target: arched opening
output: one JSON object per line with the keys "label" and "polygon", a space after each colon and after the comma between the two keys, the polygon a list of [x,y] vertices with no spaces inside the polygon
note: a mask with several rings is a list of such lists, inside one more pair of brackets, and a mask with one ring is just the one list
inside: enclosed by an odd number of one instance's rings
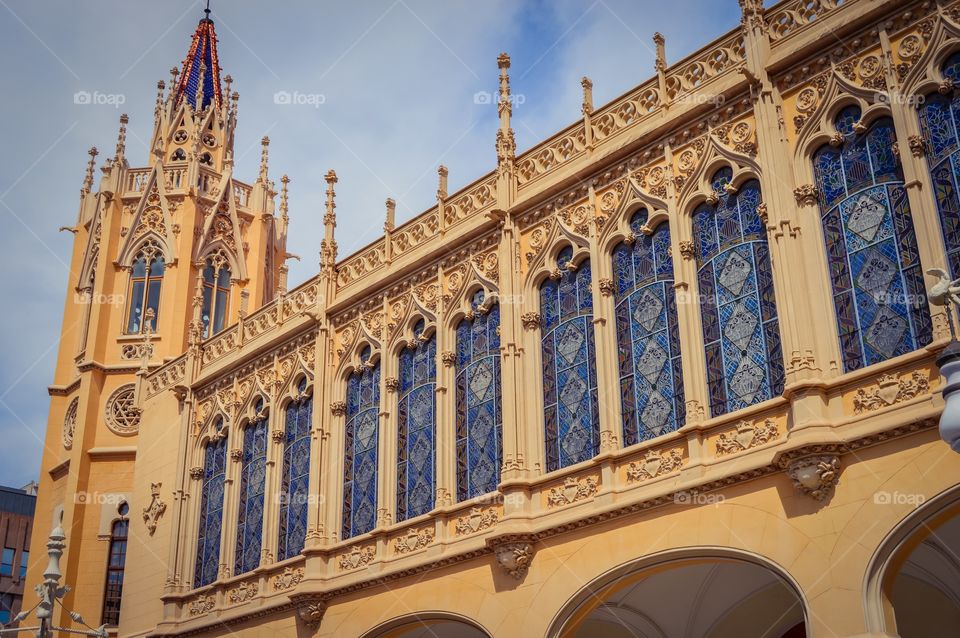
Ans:
{"label": "arched opening", "polygon": [[438,612],[423,614],[417,614],[391,620],[375,628],[363,636],[363,638],[489,638],[489,634],[474,623],[458,615]]}
{"label": "arched opening", "polygon": [[772,566],[723,552],[712,555],[672,555],[620,567],[591,583],[572,598],[558,616],[548,636],[558,638],[586,638],[597,636],[608,638],[671,638],[675,636],[696,636],[706,638],[739,638],[746,635],[767,638],[803,638],[806,634],[805,607],[796,587]]}
{"label": "arched opening", "polygon": [[907,638],[931,638],[942,635],[945,627],[960,627],[960,490],[954,490],[921,506],[895,528],[874,558],[872,568],[868,571],[867,594],[868,619],[874,630]]}

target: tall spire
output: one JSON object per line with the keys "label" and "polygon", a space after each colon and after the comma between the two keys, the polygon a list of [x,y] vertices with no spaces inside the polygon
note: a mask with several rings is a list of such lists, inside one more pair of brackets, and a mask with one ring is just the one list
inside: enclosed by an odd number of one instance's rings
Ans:
{"label": "tall spire", "polygon": [[[176,86],[175,97],[175,106],[185,100],[196,108],[197,96],[202,96],[201,108],[206,108],[212,101],[218,109],[222,104],[222,92],[220,82],[220,70],[217,51],[217,40],[213,22],[209,16],[210,12],[209,7],[205,11],[205,17],[201,19],[194,34],[190,48],[182,66],[183,68]],[[204,70],[201,74],[201,65]]]}

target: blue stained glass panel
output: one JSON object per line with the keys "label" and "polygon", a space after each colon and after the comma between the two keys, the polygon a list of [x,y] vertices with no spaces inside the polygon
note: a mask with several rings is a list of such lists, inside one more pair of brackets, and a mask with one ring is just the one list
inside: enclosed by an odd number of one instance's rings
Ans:
{"label": "blue stained glass panel", "polygon": [[[313,395],[308,395],[290,403],[286,408],[282,475],[277,560],[281,561],[299,554],[303,549],[306,535],[309,497],[309,479],[311,444],[311,431]],[[298,391],[302,395],[306,390],[306,381],[302,380]]]}
{"label": "blue stained glass panel", "polygon": [[477,292],[471,304],[475,312],[471,319],[462,319],[457,328],[456,396],[455,401],[457,500],[461,501],[495,491],[500,480],[502,457],[502,434],[500,348],[499,335],[500,313],[497,303],[485,309],[483,292]]}
{"label": "blue stained glass panel", "polygon": [[204,464],[201,491],[197,548],[197,557],[195,566],[194,587],[202,587],[217,580],[220,553],[226,460],[227,440],[225,435],[217,440],[208,442],[204,451]]}
{"label": "blue stained glass panel", "polygon": [[267,436],[267,418],[264,416],[248,425],[244,430],[243,438],[242,461],[240,476],[240,499],[238,513],[234,576],[251,571],[259,566],[262,543]]}
{"label": "blue stained glass panel", "polygon": [[426,339],[422,338],[424,325],[420,322],[414,331],[415,339],[411,347],[405,348],[400,355],[400,389],[398,402],[397,519],[404,520],[422,515],[433,509],[435,488],[436,368],[436,333]]}
{"label": "blue stained glass panel", "polygon": [[[553,471],[592,458],[599,451],[599,424],[597,398],[596,358],[593,329],[593,311],[590,261],[586,260],[575,268],[571,268],[572,248],[565,248],[558,256],[558,265],[561,275],[558,281],[547,280],[541,287],[541,315],[543,323],[542,352],[545,418],[544,422],[547,471]],[[640,267],[652,267],[651,263]]]}
{"label": "blue stained glass panel", "polygon": [[919,254],[899,161],[892,151],[895,141],[893,122],[888,117],[875,121],[868,130],[858,133],[853,130],[853,122],[859,121],[859,109],[851,107],[841,112],[836,122],[837,129],[845,136],[840,148],[825,146],[814,157],[813,164],[819,188],[824,195],[821,205],[821,224],[827,255],[844,371],[856,370],[911,351],[932,341],[932,330],[920,271]]}
{"label": "blue stained glass panel", "polygon": [[[776,304],[774,297],[769,252],[757,209],[762,197],[759,184],[755,179],[744,183],[733,193],[728,193],[724,187],[731,181],[732,173],[728,167],[717,172],[711,185],[719,200],[715,205],[704,204],[694,213],[693,221],[709,400],[712,416],[719,416],[780,395],[783,389],[784,377]],[[723,237],[722,243],[716,243],[715,237]]]}
{"label": "blue stained glass panel", "polygon": [[362,369],[349,377],[347,392],[347,418],[345,434],[344,483],[344,494],[342,528],[342,539],[348,538],[371,531],[376,524],[378,459],[379,410],[380,402],[380,364],[369,364],[369,351],[361,355]]}
{"label": "blue stained glass panel", "polygon": [[673,285],[673,267],[670,250],[670,232],[667,223],[660,223],[649,237],[639,230],[647,221],[647,211],[643,208],[632,217],[630,225],[636,237],[632,245],[622,243],[614,249],[613,274],[618,283],[615,287],[616,321],[618,343],[621,404],[623,418],[622,431],[624,445],[628,446],[674,430],[684,425],[685,413],[676,307]]}

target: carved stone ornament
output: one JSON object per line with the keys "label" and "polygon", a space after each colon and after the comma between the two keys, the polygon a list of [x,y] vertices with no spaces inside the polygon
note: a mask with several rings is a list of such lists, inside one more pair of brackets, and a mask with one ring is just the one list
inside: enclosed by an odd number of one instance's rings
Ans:
{"label": "carved stone ornament", "polygon": [[682,258],[689,260],[694,258],[695,254],[694,242],[687,240],[681,240],[679,243],[679,247]]}
{"label": "carved stone ornament", "polygon": [[919,135],[912,135],[908,137],[908,145],[912,155],[917,158],[919,158],[925,155],[927,146],[925,140]]}
{"label": "carved stone ornament", "polygon": [[608,452],[617,450],[619,448],[618,437],[616,433],[610,430],[605,429],[600,432],[600,444],[599,448],[601,452]]}
{"label": "carved stone ornament", "polygon": [[334,416],[343,416],[346,412],[347,406],[344,401],[335,401],[330,404],[331,414]]}
{"label": "carved stone ornament", "polygon": [[386,377],[384,380],[385,388],[390,392],[396,392],[400,386],[400,382],[398,378],[394,377]]}
{"label": "carved stone ornament", "polygon": [[793,481],[795,486],[804,494],[809,496],[820,502],[828,498],[839,481],[841,465],[837,455],[816,455],[793,460],[788,466],[787,473]]}
{"label": "carved stone ornament", "polygon": [[295,587],[300,583],[304,576],[304,568],[298,568],[286,567],[281,574],[276,575],[273,580],[273,589],[276,591],[282,591],[291,589]]}
{"label": "carved stone ornament", "polygon": [[346,571],[360,568],[369,564],[373,559],[375,555],[375,548],[372,546],[367,546],[362,548],[358,546],[354,546],[349,552],[341,555],[339,559],[339,566],[341,570]]}
{"label": "carved stone ornament", "polygon": [[716,455],[721,456],[738,452],[762,445],[778,437],[779,431],[776,422],[770,418],[761,425],[756,426],[742,420],[734,433],[722,433],[716,442]]}
{"label": "carved stone ornament", "polygon": [[141,411],[135,404],[135,385],[131,383],[117,388],[108,399],[105,409],[105,420],[109,429],[120,435],[131,435],[137,433],[140,420]]}
{"label": "carved stone ornament", "polygon": [[327,607],[327,603],[313,595],[300,597],[298,595],[294,601],[296,605],[298,617],[310,628],[314,630],[318,628],[325,614]]}
{"label": "carved stone ornament", "polygon": [[600,291],[603,296],[612,296],[614,289],[614,281],[610,278],[601,278],[598,283]]}
{"label": "carved stone ornament", "polygon": [[528,330],[534,330],[539,328],[541,324],[541,315],[537,312],[532,311],[522,314],[521,319],[523,327]]}
{"label": "carved stone ornament", "polygon": [[929,377],[924,373],[919,371],[915,371],[907,378],[898,379],[895,374],[887,374],[881,375],[876,385],[868,389],[860,388],[853,399],[854,414],[858,414],[876,410],[909,400],[921,395],[929,393],[930,389]]}
{"label": "carved stone ornament", "polygon": [[237,587],[229,591],[228,596],[230,602],[236,604],[248,601],[255,597],[258,594],[259,586],[257,582],[243,582]]}
{"label": "carved stone ornament", "polygon": [[212,595],[200,595],[189,604],[189,614],[192,616],[198,616],[210,612],[215,607],[215,597]]}
{"label": "carved stone ornament", "polygon": [[441,354],[441,362],[445,367],[449,367],[453,366],[456,360],[456,355],[451,351],[443,351]]}
{"label": "carved stone ornament", "polygon": [[804,184],[794,189],[794,194],[796,202],[798,206],[813,206],[817,204],[819,195],[818,189],[812,184]]}
{"label": "carved stone ornament", "polygon": [[756,211],[763,224],[768,224],[768,207],[766,202],[760,202],[757,206]]}
{"label": "carved stone ornament", "polygon": [[407,534],[394,540],[395,553],[402,554],[410,553],[423,548],[433,542],[434,538],[434,530],[430,528],[425,528],[417,530],[410,529]]}
{"label": "carved stone ornament", "polygon": [[238,462],[242,459],[243,455],[243,451],[239,448],[235,448],[229,451],[230,457],[234,462]]}
{"label": "carved stone ornament", "polygon": [[286,435],[285,431],[281,429],[274,429],[271,433],[272,440],[276,443],[283,443],[285,439]]}
{"label": "carved stone ornament", "polygon": [[628,466],[626,474],[627,482],[638,482],[652,479],[658,476],[669,474],[680,469],[683,464],[683,457],[679,450],[674,449],[662,454],[653,450],[649,450],[642,463],[632,462]]}
{"label": "carved stone ornament", "polygon": [[151,483],[151,493],[152,497],[149,505],[143,509],[142,516],[150,536],[154,535],[159,520],[165,512],[167,506],[160,498],[160,489],[163,483]]}
{"label": "carved stone ornament", "polygon": [[191,479],[195,480],[199,480],[203,478],[204,472],[204,468],[197,466],[199,467],[194,467],[190,469],[190,475]]}
{"label": "carved stone ornament", "polygon": [[552,488],[547,498],[548,506],[555,507],[570,504],[588,498],[596,493],[598,487],[597,480],[593,477],[567,477],[562,487]]}
{"label": "carved stone ornament", "polygon": [[70,403],[65,414],[63,426],[62,437],[63,445],[65,449],[71,449],[73,444],[75,434],[78,410],[79,402],[79,398],[75,397]]}
{"label": "carved stone ornament", "polygon": [[499,544],[494,548],[494,553],[498,566],[510,576],[517,580],[522,580],[526,575],[533,557],[533,546],[531,542],[527,541],[518,541]]}
{"label": "carved stone ornament", "polygon": [[498,520],[498,513],[492,508],[485,510],[479,507],[473,507],[467,516],[461,517],[456,520],[456,536],[472,534],[491,527],[497,524]]}

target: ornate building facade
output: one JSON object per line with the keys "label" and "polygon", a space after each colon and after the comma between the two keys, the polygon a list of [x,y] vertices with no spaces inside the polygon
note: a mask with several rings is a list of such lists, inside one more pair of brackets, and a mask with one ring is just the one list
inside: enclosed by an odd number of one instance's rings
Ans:
{"label": "ornate building facade", "polygon": [[[64,573],[75,586],[65,602],[93,624],[116,624],[120,636],[614,636],[937,636],[960,621],[960,459],[937,436],[942,383],[933,360],[952,335],[947,313],[926,299],[927,269],[960,275],[960,3],[944,1],[786,0],[766,9],[758,0],[740,0],[741,26],[675,64],[667,64],[658,33],[656,75],[605,106],[593,107],[591,81],[584,77],[582,118],[553,137],[518,155],[511,126],[510,57],[500,55],[496,169],[453,194],[440,167],[436,206],[398,226],[389,199],[383,237],[345,259],[336,254],[336,173],[329,171],[319,274],[290,291],[286,286],[287,178],[276,210],[265,137],[259,175],[251,186],[233,177],[232,154],[238,100],[219,68],[213,22],[201,20],[185,63],[158,90],[150,167],[132,169],[125,158],[124,128],[94,190],[94,149],[83,185],[61,347],[52,398],[34,543],[61,517],[68,536]],[[89,303],[114,294],[122,304]],[[89,497],[120,494],[118,503]]]}

